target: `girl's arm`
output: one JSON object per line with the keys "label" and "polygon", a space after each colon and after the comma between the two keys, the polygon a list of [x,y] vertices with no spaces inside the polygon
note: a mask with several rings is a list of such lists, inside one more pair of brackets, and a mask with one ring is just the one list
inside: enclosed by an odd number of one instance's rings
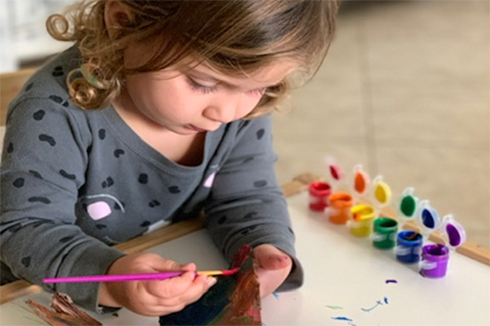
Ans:
{"label": "girl's arm", "polygon": [[265,244],[271,245],[289,256],[293,261],[292,269],[285,282],[280,286],[279,290],[287,290],[299,287],[303,281],[303,271],[295,255],[294,242],[294,231],[292,230],[286,203],[275,176],[274,165],[276,158],[272,148],[271,117],[266,116],[243,123],[237,132],[235,144],[223,166],[219,167],[219,171],[216,175],[211,190],[211,194],[205,208],[209,231],[216,244],[229,260],[242,244],[248,244],[254,247]]}
{"label": "girl's arm", "polygon": [[8,266],[17,277],[26,279],[51,291],[68,293],[78,304],[95,311],[97,304],[98,283],[84,284],[75,284],[42,285],[42,278],[63,275],[75,275],[104,274],[111,263],[124,254],[83,233],[76,223],[75,210],[79,189],[85,184],[84,176],[88,160],[87,153],[91,140],[86,136],[90,134],[67,109],[67,95],[57,89],[51,89],[49,93],[37,94],[35,85],[29,84],[23,89],[24,96],[17,100],[9,111],[1,169],[1,219],[0,230],[1,261]]}

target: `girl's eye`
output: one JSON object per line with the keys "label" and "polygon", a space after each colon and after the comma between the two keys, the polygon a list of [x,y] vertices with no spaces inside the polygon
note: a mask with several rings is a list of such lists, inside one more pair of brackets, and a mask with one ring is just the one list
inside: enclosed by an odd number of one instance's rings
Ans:
{"label": "girl's eye", "polygon": [[208,86],[202,85],[190,78],[187,78],[189,84],[193,90],[198,91],[204,94],[208,94],[213,92],[217,90],[217,85],[212,86]]}
{"label": "girl's eye", "polygon": [[264,95],[264,94],[266,90],[266,88],[257,88],[259,89],[255,89],[248,92],[250,94],[260,96]]}

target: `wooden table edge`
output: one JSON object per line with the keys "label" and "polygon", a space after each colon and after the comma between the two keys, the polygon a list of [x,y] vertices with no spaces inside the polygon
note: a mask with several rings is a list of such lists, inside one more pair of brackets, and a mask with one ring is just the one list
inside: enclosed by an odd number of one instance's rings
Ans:
{"label": "wooden table edge", "polygon": [[[194,219],[176,223],[117,245],[114,247],[128,253],[140,252],[170,241],[201,229],[205,226],[201,219]],[[0,287],[0,304],[2,304],[24,296],[40,292],[42,288],[25,280],[19,280]],[[324,179],[310,173],[305,173],[296,177],[291,181],[281,186],[284,196],[288,197],[306,190],[311,182],[320,181]],[[471,243],[465,243],[456,250],[461,254],[469,257],[490,266],[490,250]],[[430,236],[430,240],[439,243],[444,244],[442,237],[437,232]],[[418,231],[417,226],[413,223],[407,223],[403,228]],[[388,209],[384,211],[384,215],[395,218],[396,215],[393,210]]]}

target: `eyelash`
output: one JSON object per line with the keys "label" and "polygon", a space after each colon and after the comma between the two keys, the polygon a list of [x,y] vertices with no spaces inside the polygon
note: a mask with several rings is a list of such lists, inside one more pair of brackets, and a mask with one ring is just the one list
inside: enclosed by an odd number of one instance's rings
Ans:
{"label": "eyelash", "polygon": [[[198,83],[192,79],[188,77],[188,82],[192,89],[196,91],[200,92],[204,94],[209,94],[214,92],[217,91],[218,87],[216,86],[208,87],[210,86],[204,86]],[[248,93],[256,94],[261,96],[265,93],[266,89],[267,88],[259,88],[261,89],[257,89],[249,91]]]}
{"label": "eyelash", "polygon": [[190,78],[188,78],[189,85],[190,85],[193,90],[198,91],[204,94],[208,94],[216,91],[218,87],[214,86],[210,87],[208,86],[204,86],[198,83],[192,79]]}

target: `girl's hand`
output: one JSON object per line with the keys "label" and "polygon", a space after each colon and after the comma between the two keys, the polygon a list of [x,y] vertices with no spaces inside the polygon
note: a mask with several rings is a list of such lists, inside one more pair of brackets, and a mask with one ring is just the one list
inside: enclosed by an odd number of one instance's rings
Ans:
{"label": "girl's hand", "polygon": [[209,278],[204,275],[195,276],[196,265],[192,264],[181,265],[152,253],[136,253],[119,258],[108,268],[107,275],[118,274],[155,273],[159,272],[183,270],[189,271],[178,277],[164,280],[118,282],[102,282],[99,289],[99,304],[112,307],[124,307],[138,314],[149,316],[161,316],[182,310],[185,306],[198,300],[216,282],[216,278]]}
{"label": "girl's hand", "polygon": [[290,273],[292,266],[292,259],[285,253],[273,246],[268,244],[263,244],[254,248],[255,261],[258,266],[257,272],[260,284],[260,296],[263,298],[272,293],[281,285]]}

